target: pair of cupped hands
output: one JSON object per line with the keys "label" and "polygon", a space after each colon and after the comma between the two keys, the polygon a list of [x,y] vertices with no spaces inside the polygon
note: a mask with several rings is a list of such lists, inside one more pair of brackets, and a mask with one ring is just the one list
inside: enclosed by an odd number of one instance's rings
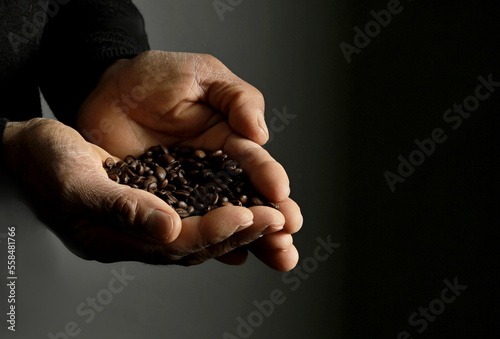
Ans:
{"label": "pair of cupped hands", "polygon": [[[270,267],[282,271],[291,270],[297,263],[299,257],[291,236],[303,226],[299,206],[289,198],[289,181],[284,168],[261,146],[269,139],[264,117],[264,99],[259,91],[235,75],[217,59],[209,55],[155,51],[148,51],[132,59],[118,60],[105,71],[97,86],[81,106],[75,129],[53,120],[41,119],[8,123],[4,134],[5,156],[11,171],[22,177],[39,216],[72,251],[83,258],[102,262],[137,261],[153,264],[194,265],[214,258],[226,264],[240,264],[246,261],[249,251]],[[220,149],[239,162],[255,187],[263,196],[279,205],[279,210],[263,206],[247,208],[234,206],[218,208],[204,215],[181,219],[169,205],[151,193],[121,185],[109,180],[102,164],[109,156],[118,161],[128,155],[141,155],[149,146],[180,144],[214,150]]]}

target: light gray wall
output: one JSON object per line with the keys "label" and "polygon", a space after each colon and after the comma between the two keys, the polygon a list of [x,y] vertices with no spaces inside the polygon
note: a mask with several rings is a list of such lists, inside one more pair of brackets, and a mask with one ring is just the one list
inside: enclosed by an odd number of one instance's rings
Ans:
{"label": "light gray wall", "polygon": [[[1,233],[6,233],[6,226],[17,226],[18,318],[17,331],[14,335],[2,328],[2,337],[15,338],[49,338],[48,333],[62,332],[69,322],[75,322],[81,331],[77,337],[81,339],[114,338],[128,339],[187,338],[223,338],[226,332],[242,338],[238,328],[238,318],[260,322],[255,303],[269,300],[272,292],[282,293],[280,305],[276,305],[253,330],[251,338],[330,338],[339,333],[341,325],[340,310],[342,246],[319,260],[314,258],[315,250],[322,242],[343,243],[343,184],[345,144],[342,71],[337,64],[342,62],[334,45],[335,26],[341,23],[342,10],[336,1],[242,1],[221,20],[211,1],[177,0],[161,1],[136,0],[137,4],[145,18],[152,48],[164,50],[207,53],[215,55],[237,74],[261,90],[265,94],[267,121],[276,116],[276,110],[293,116],[288,122],[270,129],[274,139],[266,147],[286,167],[292,183],[292,196],[301,205],[305,218],[304,229],[296,236],[296,244],[301,254],[302,273],[295,272],[287,275],[270,270],[252,257],[242,267],[229,267],[214,261],[195,267],[153,267],[135,263],[120,263],[108,265],[84,261],[71,254],[52,233],[36,220],[31,211],[18,199],[13,184],[2,178]],[[90,297],[107,297],[108,284],[113,277],[112,269],[136,277],[92,319],[76,313],[76,308]],[[6,291],[3,287],[0,302],[4,315]],[[5,254],[0,256],[1,272],[5,272]],[[5,239],[0,238],[0,250],[6,251]]]}

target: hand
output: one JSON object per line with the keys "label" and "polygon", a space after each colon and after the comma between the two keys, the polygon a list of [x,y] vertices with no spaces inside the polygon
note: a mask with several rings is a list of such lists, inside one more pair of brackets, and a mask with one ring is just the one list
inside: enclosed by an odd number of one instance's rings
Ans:
{"label": "hand", "polygon": [[[299,230],[302,224],[299,206],[289,198],[289,182],[285,170],[260,145],[267,141],[268,135],[263,116],[264,101],[261,93],[228,70],[219,60],[207,55],[150,51],[130,60],[121,60],[112,65],[104,74],[98,86],[83,104],[78,117],[78,130],[89,140],[121,158],[129,154],[138,155],[150,146],[161,144],[169,145],[177,143],[211,149],[222,149],[241,164],[256,188],[267,198],[280,206],[279,212],[268,207],[255,207],[250,209],[255,225],[269,225],[273,227],[284,227],[281,231],[263,237],[249,246],[253,253],[269,266],[279,270],[288,270],[294,267],[298,260],[298,253],[292,242],[291,235]],[[215,227],[212,223],[229,220],[250,211],[232,208],[211,212],[205,216],[207,225]],[[246,249],[240,249],[217,259],[234,264],[243,262],[246,257]],[[210,215],[216,212],[222,218],[218,220]],[[189,225],[191,217],[183,220]]]}
{"label": "hand", "polygon": [[[254,220],[253,212],[241,207],[234,207],[239,212],[223,218],[225,206],[203,218],[190,218],[181,225],[180,217],[171,213],[171,208],[163,201],[150,193],[121,185],[109,180],[101,163],[111,155],[99,147],[85,141],[78,132],[56,121],[45,119],[34,119],[26,122],[12,122],[7,124],[4,137],[5,160],[14,175],[21,177],[26,188],[27,197],[32,201],[41,219],[47,223],[62,240],[68,248],[81,257],[105,262],[126,261],[138,261],[154,264],[176,264],[187,265],[200,263],[213,257],[218,257],[257,238],[260,234],[275,231]],[[283,222],[280,218],[273,216],[273,222],[279,224]],[[220,223],[213,222],[220,217]]]}

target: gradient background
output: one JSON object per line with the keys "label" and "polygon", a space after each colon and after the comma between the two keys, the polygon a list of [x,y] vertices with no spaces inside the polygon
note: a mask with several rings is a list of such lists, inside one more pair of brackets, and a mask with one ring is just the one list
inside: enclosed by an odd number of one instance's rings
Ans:
{"label": "gradient background", "polygon": [[[273,290],[280,289],[286,299],[253,332],[250,338],[395,338],[404,330],[415,338],[478,338],[492,332],[499,315],[498,296],[498,139],[500,90],[485,101],[456,131],[441,119],[445,111],[474,93],[480,75],[500,81],[498,46],[498,6],[485,2],[400,1],[403,8],[348,65],[339,47],[340,42],[353,43],[355,26],[362,27],[373,19],[369,12],[387,8],[387,1],[348,0],[318,1],[243,1],[220,19],[210,1],[135,1],[145,18],[152,49],[213,54],[238,75],[265,93],[267,122],[286,107],[287,113],[296,116],[280,128],[271,129],[273,139],[266,147],[286,168],[292,183],[292,197],[301,205],[306,222],[295,242],[301,254],[300,268],[311,262],[320,237],[341,245],[303,279],[296,270],[287,276],[295,279],[292,285],[283,273],[272,271],[253,258],[241,267],[229,267],[214,261],[195,267],[152,267],[137,263],[102,264],[83,261],[69,252],[33,215],[20,199],[14,182],[1,176],[0,233],[6,233],[8,225],[17,225],[17,333],[1,328],[2,338],[48,338],[48,333],[61,332],[68,321],[75,321],[82,331],[76,338],[222,338],[225,332],[238,336],[238,316],[247,319],[256,309],[253,302],[267,300]],[[399,154],[406,158],[416,147],[413,140],[429,138],[433,129],[443,127],[448,137],[404,183],[397,184],[392,194],[383,176],[385,171],[397,172]],[[123,270],[136,278],[87,324],[75,311],[78,305],[108,286],[113,270]],[[455,280],[468,288],[431,321],[421,334],[409,322],[410,315],[439,297],[446,279]],[[0,277],[6,277],[6,255],[0,255]],[[0,293],[2,314],[7,310],[5,285]],[[7,253],[6,239],[0,238],[0,251]]]}

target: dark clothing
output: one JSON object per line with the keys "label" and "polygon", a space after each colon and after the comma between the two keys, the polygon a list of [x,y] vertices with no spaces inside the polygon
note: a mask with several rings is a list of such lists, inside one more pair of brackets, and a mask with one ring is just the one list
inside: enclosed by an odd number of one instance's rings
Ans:
{"label": "dark clothing", "polygon": [[55,116],[68,125],[73,126],[80,105],[97,83],[104,70],[114,61],[121,58],[130,58],[149,49],[143,18],[131,1],[125,0],[27,0],[9,1],[1,0],[0,5],[0,86],[0,95],[1,101],[0,116],[17,122],[42,115],[38,88],[40,88]]}

